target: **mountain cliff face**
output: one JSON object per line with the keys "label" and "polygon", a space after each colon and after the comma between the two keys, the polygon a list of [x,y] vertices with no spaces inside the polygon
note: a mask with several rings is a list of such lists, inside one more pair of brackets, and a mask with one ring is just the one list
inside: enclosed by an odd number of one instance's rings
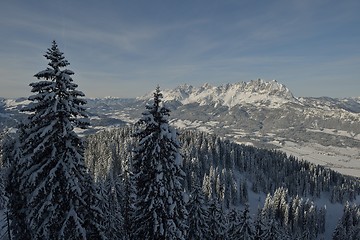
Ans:
{"label": "mountain cliff face", "polygon": [[[237,142],[264,148],[278,148],[298,157],[323,165],[327,166],[344,173],[360,177],[360,98],[353,98],[339,99],[326,97],[316,98],[295,97],[287,87],[275,80],[267,82],[262,80],[249,81],[217,86],[206,84],[198,88],[190,85],[183,85],[173,89],[163,91],[164,99],[167,105],[171,110],[171,123],[182,129],[193,129],[217,134],[227,139]],[[132,123],[139,119],[146,103],[152,98],[152,92],[144,96],[134,99],[107,98],[101,99],[88,99],[88,106],[91,118],[92,128],[87,133],[110,127]],[[0,99],[0,117],[1,123],[0,127],[13,126],[20,117],[19,110],[26,103],[25,99],[12,100],[8,99]]]}

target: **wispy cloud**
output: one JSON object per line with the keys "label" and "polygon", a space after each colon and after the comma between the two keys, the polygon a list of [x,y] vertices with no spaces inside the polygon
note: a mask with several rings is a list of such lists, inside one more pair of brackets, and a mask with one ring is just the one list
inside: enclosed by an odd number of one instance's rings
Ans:
{"label": "wispy cloud", "polygon": [[[299,86],[298,79],[309,79],[321,82],[326,77],[336,78],[342,75],[349,79],[359,74],[356,66],[359,62],[360,19],[356,10],[360,7],[360,1],[340,1],[329,4],[324,1],[290,1],[284,0],[266,1],[259,4],[252,1],[233,1],[226,2],[198,1],[170,3],[162,1],[134,1],[94,2],[84,4],[67,0],[55,6],[53,2],[28,2],[14,0],[3,5],[0,11],[0,26],[2,30],[0,41],[0,77],[20,82],[47,66],[42,56],[50,45],[51,40],[55,39],[71,64],[70,68],[75,71],[77,79],[88,89],[94,94],[110,95],[107,91],[116,93],[117,88],[119,96],[138,93],[154,87],[154,82],[170,87],[186,82],[199,85],[206,81],[214,83],[222,83],[226,81],[237,81],[260,77],[269,78],[279,78]],[[136,88],[129,92],[129,86]]]}

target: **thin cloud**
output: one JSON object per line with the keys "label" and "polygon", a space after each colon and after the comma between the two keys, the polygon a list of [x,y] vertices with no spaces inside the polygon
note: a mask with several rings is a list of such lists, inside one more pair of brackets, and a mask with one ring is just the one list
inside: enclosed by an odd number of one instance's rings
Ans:
{"label": "thin cloud", "polygon": [[[148,86],[151,91],[155,82],[168,87],[173,87],[186,82],[201,86],[204,82],[221,83],[228,81],[245,81],[260,77],[267,79],[274,78],[300,86],[299,79],[310,79],[320,83],[324,81],[324,77],[353,79],[358,74],[360,30],[358,13],[359,1],[336,2],[330,5],[323,1],[294,1],[278,0],[257,4],[252,1],[230,2],[211,2],[173,3],[155,2],[136,2],[89,3],[85,7],[76,2],[65,1],[62,8],[55,8],[51,1],[45,4],[24,2],[6,3],[0,10],[0,25],[2,29],[0,67],[1,78],[12,79],[18,82],[24,82],[25,89],[33,74],[46,67],[47,61],[42,57],[52,40],[57,40],[60,48],[71,63],[70,69],[75,71],[75,78],[88,89],[95,88],[91,93],[107,95],[107,91],[115,92],[118,87],[119,96],[138,95],[140,87],[128,92],[121,90],[126,86],[140,86],[143,91]],[[103,88],[98,87],[98,81],[104,84]],[[356,87],[347,91],[355,91]]]}

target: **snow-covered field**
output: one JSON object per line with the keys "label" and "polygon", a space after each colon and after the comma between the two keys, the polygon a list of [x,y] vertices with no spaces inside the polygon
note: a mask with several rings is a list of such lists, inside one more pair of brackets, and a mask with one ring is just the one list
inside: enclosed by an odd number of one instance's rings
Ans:
{"label": "snow-covered field", "polygon": [[213,133],[213,128],[219,122],[214,121],[210,121],[204,124],[202,121],[192,121],[194,122],[187,120],[175,119],[169,122],[177,128],[182,129],[196,129],[196,130],[208,133]]}
{"label": "snow-covered field", "polygon": [[332,169],[346,175],[352,175],[350,176],[360,177],[360,148],[344,148],[329,146],[323,146],[319,144],[313,143],[303,143],[301,144],[289,141],[285,141],[280,143],[279,141],[273,141],[272,144],[277,145],[283,151],[300,159],[303,159],[315,164],[318,164]]}

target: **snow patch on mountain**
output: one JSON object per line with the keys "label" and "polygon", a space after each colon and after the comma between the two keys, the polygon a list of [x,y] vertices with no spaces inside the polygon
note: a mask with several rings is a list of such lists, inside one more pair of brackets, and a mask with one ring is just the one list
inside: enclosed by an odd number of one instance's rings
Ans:
{"label": "snow patch on mountain", "polygon": [[11,109],[21,107],[29,104],[31,102],[28,99],[24,98],[20,98],[16,99],[4,99],[3,101],[6,108]]}

